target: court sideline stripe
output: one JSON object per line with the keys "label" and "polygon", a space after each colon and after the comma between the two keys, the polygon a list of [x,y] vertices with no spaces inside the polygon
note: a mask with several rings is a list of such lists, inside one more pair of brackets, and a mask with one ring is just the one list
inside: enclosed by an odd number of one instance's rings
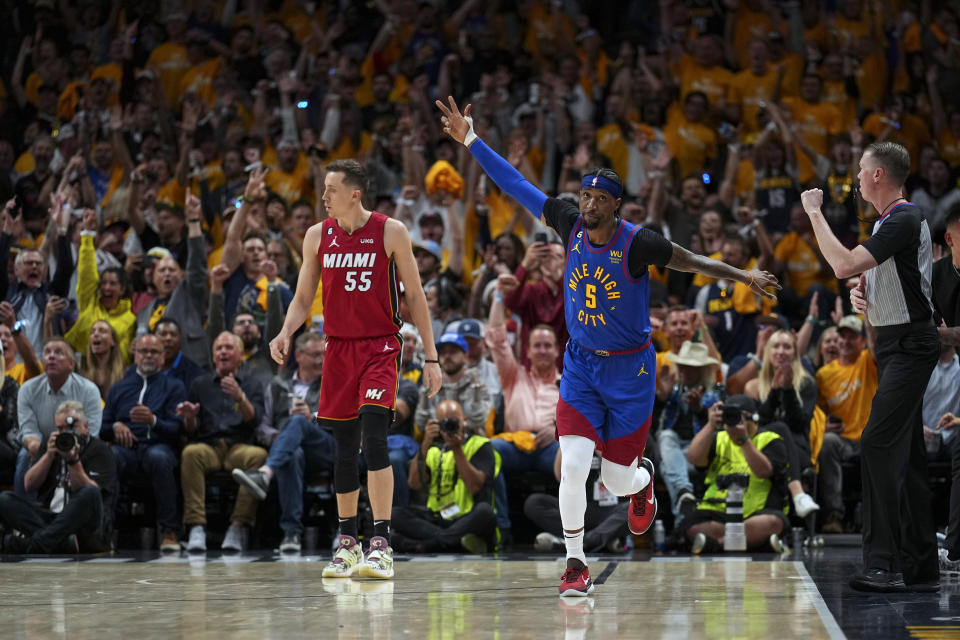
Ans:
{"label": "court sideline stripe", "polygon": [[603,584],[615,570],[619,563],[618,561],[609,562],[602,572],[594,580],[594,584]]}
{"label": "court sideline stripe", "polygon": [[820,616],[823,623],[831,640],[844,640],[846,637],[836,620],[830,611],[815,582],[810,575],[803,563],[795,560],[794,564],[806,588],[807,594],[813,602],[815,608]]}

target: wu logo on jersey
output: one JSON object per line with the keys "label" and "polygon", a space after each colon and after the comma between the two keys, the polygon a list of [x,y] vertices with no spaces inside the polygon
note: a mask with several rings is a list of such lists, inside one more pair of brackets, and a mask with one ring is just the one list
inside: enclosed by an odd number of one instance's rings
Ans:
{"label": "wu logo on jersey", "polygon": [[385,389],[371,389],[366,389],[365,399],[380,400],[385,392]]}

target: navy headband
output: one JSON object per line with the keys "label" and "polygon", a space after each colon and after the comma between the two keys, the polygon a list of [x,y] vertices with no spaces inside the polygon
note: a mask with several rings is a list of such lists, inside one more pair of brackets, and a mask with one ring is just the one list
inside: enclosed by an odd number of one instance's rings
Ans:
{"label": "navy headband", "polygon": [[612,195],[614,199],[619,199],[622,194],[622,189],[620,185],[606,177],[594,175],[587,175],[582,178],[581,189],[592,188],[608,191]]}

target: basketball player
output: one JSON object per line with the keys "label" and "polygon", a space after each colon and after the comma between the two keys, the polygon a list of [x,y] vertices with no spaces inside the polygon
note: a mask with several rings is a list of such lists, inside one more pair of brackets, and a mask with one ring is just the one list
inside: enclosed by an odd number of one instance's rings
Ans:
{"label": "basketball player", "polygon": [[611,169],[599,168],[582,178],[578,206],[544,195],[474,134],[469,104],[462,115],[451,96],[448,106],[437,100],[445,133],[466,146],[489,176],[505,191],[559,233],[567,248],[564,287],[565,316],[570,338],[566,346],[556,421],[562,455],[559,500],[567,554],[567,568],[561,579],[560,596],[587,595],[593,588],[583,551],[585,487],[595,447],[602,453],[601,478],[607,489],[617,496],[631,496],[627,522],[632,533],[643,534],[653,522],[657,506],[652,486],[653,464],[642,456],[650,428],[656,377],[656,357],[650,344],[648,264],[746,283],[756,295],[775,297],[764,289],[779,286],[775,277],[766,271],[745,271],[691,252],[653,232],[627,222],[617,215],[623,190],[620,177]]}
{"label": "basketball player", "polygon": [[[304,323],[321,280],[327,345],[317,418],[331,422],[337,446],[335,485],[341,533],[334,558],[321,574],[328,579],[354,576],[386,579],[394,576],[392,549],[389,544],[389,528],[393,491],[393,476],[387,448],[387,434],[395,404],[402,347],[399,310],[399,281],[404,285],[407,304],[423,341],[426,356],[422,383],[431,397],[441,388],[441,376],[431,322],[408,232],[403,224],[380,213],[364,209],[361,199],[368,180],[365,169],[355,160],[339,160],[327,165],[323,200],[330,217],[308,229],[304,242],[304,257],[296,292],[280,332],[270,344],[271,356],[281,365],[288,359],[292,335]],[[358,541],[357,508],[359,485],[357,459],[361,444],[369,468],[368,483],[375,530],[365,558]]]}
{"label": "basketball player", "polygon": [[929,592],[939,590],[939,565],[928,478],[921,409],[926,386],[939,358],[939,335],[933,321],[931,274],[933,261],[930,229],[922,210],[902,196],[911,163],[907,148],[890,141],[870,144],[863,153],[857,178],[861,195],[879,214],[870,239],[848,251],[831,231],[821,211],[824,193],[818,188],[801,193],[802,204],[809,217],[821,251],[840,279],[859,275],[859,285],[850,291],[853,309],[864,314],[876,333],[875,353],[880,380],[861,439],[861,467],[863,490],[863,572],[849,581],[856,590],[887,592],[914,591]]}

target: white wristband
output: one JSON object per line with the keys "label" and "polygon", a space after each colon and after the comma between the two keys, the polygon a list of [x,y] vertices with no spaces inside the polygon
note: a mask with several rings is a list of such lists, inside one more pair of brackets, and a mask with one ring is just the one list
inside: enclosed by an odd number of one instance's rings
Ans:
{"label": "white wristband", "polygon": [[463,143],[465,147],[469,148],[474,141],[478,139],[478,137],[474,130],[473,124],[473,120],[471,116],[466,116],[465,119],[469,125],[469,129],[466,135]]}

